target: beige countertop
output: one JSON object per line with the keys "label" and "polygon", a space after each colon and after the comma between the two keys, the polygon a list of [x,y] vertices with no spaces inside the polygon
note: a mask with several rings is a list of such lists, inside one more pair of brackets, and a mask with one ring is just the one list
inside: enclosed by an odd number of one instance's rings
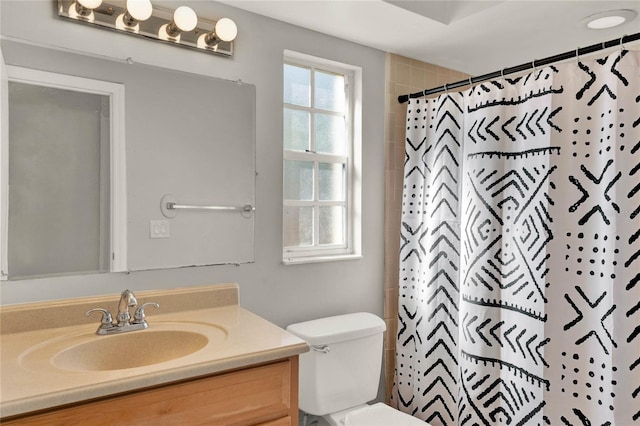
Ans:
{"label": "beige countertop", "polygon": [[[169,292],[140,292],[139,303],[156,299],[161,306],[157,311],[162,312],[163,303],[169,305],[167,309],[173,312],[148,315],[149,329],[112,336],[96,336],[99,315],[90,323],[43,329],[32,323],[26,330],[10,326],[8,320],[20,315],[33,318],[34,313],[43,309],[30,310],[28,305],[6,309],[2,313],[3,331],[0,342],[0,417],[8,417],[67,404],[111,395],[267,362],[296,355],[308,351],[306,342],[237,305],[237,285],[198,287],[193,292],[194,304],[189,303],[189,288],[176,291],[184,298],[177,307],[169,301],[177,299]],[[150,365],[116,370],[94,371],[75,371],[62,369],[51,364],[50,355],[63,346],[75,345],[90,340],[161,331],[162,330],[184,330],[204,334],[210,338],[204,347],[188,355]],[[86,300],[73,303],[59,303],[66,309],[79,311],[82,317],[87,306]],[[201,308],[207,298],[219,301],[208,304],[220,306]],[[224,302],[215,297],[217,291],[225,292],[220,294]],[[88,304],[94,304],[100,300],[93,298]]]}

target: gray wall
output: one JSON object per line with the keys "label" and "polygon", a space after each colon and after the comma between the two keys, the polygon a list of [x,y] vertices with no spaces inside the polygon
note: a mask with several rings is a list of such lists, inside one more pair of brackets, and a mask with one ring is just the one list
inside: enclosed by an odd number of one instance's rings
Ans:
{"label": "gray wall", "polygon": [[[83,273],[102,270],[100,266],[109,264],[109,250],[102,250],[101,216],[108,215],[109,205],[103,203],[100,190],[102,164],[109,166],[109,158],[101,158],[105,144],[108,152],[109,136],[103,137],[103,108],[109,109],[108,97],[94,94],[76,92],[14,82],[9,84],[11,128],[9,135],[10,146],[9,193],[8,263],[11,267],[11,276],[36,276],[54,275],[64,272]],[[74,123],[72,127],[59,124]]]}
{"label": "gray wall", "polygon": [[[234,59],[228,59],[63,21],[56,17],[53,1],[2,1],[0,5],[0,31],[3,35],[123,59],[129,57],[138,62],[233,80],[241,79],[256,86],[256,168],[259,174],[256,183],[256,204],[259,208],[255,223],[255,263],[238,266],[193,267],[124,273],[89,275],[5,282],[0,283],[0,303],[7,304],[104,294],[115,294],[126,288],[141,290],[192,286],[224,282],[239,282],[243,306],[281,326],[294,322],[329,315],[364,310],[383,316],[384,117],[385,56],[383,52],[262,17],[218,3],[198,1],[188,2],[202,17],[214,19],[227,16],[235,20],[239,29]],[[363,71],[363,168],[362,183],[363,259],[287,266],[281,264],[282,188],[282,61],[285,48],[296,51],[362,67]],[[144,175],[146,171],[136,164],[128,147],[127,175],[131,177]],[[135,199],[137,195],[129,191],[128,200]],[[148,140],[148,150],[152,150],[154,141]],[[165,2],[166,6],[176,7],[176,3]]]}

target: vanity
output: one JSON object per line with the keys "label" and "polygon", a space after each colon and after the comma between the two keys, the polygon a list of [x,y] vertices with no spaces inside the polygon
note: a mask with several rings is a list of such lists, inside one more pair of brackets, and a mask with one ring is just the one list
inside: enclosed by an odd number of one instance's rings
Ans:
{"label": "vanity", "polygon": [[88,318],[83,314],[94,307],[117,312],[118,295],[0,307],[1,352],[0,357],[0,423],[8,425],[92,424],[155,425],[239,424],[298,425],[298,355],[310,350],[306,342],[239,306],[237,284],[219,284],[208,286],[156,291],[136,292],[138,306],[153,302],[160,307],[147,306],[148,329],[109,335],[95,334],[100,322],[97,315]]}

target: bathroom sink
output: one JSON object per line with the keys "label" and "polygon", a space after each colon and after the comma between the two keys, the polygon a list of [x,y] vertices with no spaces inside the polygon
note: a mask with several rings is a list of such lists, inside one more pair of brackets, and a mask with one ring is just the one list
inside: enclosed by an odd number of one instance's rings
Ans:
{"label": "bathroom sink", "polygon": [[227,338],[226,330],[215,326],[206,324],[185,322],[186,323],[164,323],[151,325],[149,329],[105,336],[85,332],[51,339],[33,347],[24,352],[20,358],[21,365],[26,368],[40,371],[53,369],[82,372],[95,372],[121,370],[147,366],[180,359],[201,350],[211,343],[218,343]]}
{"label": "bathroom sink", "polygon": [[52,357],[51,362],[55,367],[66,370],[83,371],[93,371],[116,370],[139,367],[163,362],[183,357],[201,349],[208,343],[208,338],[204,335],[196,332],[173,330],[147,330],[137,333],[133,332],[129,333],[109,336],[100,336],[92,340],[71,347],[58,352]]}

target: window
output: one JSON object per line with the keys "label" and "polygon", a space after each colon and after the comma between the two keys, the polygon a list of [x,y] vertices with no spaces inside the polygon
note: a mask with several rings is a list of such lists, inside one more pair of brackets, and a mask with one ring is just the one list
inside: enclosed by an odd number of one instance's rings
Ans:
{"label": "window", "polygon": [[284,263],[294,263],[352,258],[359,254],[359,222],[354,214],[359,203],[359,188],[354,187],[355,177],[359,172],[359,161],[354,161],[360,148],[353,142],[356,138],[354,102],[357,71],[347,66],[338,66],[334,63],[312,61],[300,55],[286,55],[283,70],[283,257]]}

